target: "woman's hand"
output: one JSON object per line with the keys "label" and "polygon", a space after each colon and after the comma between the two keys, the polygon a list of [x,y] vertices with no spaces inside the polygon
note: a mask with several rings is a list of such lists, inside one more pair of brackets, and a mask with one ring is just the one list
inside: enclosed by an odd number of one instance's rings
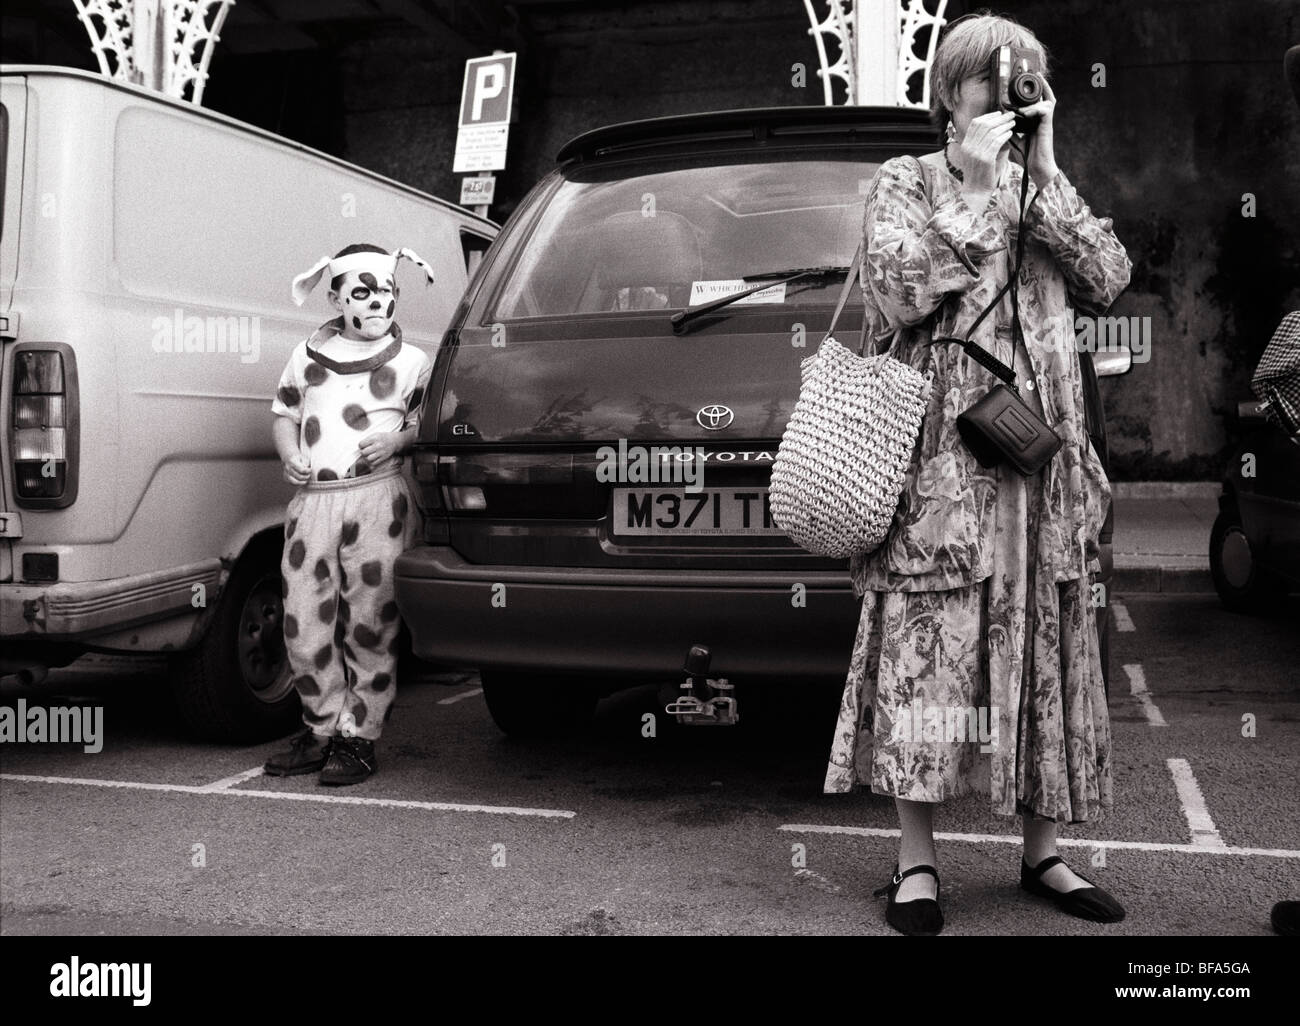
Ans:
{"label": "woman's hand", "polygon": [[1039,115],[1037,129],[1027,136],[1028,144],[1027,166],[1030,176],[1039,190],[1045,188],[1055,177],[1059,170],[1054,157],[1053,124],[1056,99],[1050,85],[1044,79],[1044,98],[1032,105],[1022,108],[1021,113],[1028,116]]}
{"label": "woman's hand", "polygon": [[999,157],[1012,138],[1014,122],[1013,112],[998,110],[972,119],[961,142],[958,150],[963,177],[963,196],[972,210],[982,210],[997,185]]}

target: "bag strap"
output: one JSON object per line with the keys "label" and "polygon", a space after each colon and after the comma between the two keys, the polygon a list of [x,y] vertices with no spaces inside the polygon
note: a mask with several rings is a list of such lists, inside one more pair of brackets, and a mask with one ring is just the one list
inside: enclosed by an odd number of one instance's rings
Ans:
{"label": "bag strap", "polygon": [[857,283],[859,266],[863,251],[863,244],[860,242],[849,267],[829,326],[825,335],[822,340],[832,337],[835,327],[846,305],[853,286]]}

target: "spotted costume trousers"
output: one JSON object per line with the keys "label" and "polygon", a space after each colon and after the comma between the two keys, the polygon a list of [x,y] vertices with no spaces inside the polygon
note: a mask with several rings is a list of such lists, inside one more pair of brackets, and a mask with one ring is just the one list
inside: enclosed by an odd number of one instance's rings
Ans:
{"label": "spotted costume trousers", "polygon": [[320,736],[346,735],[375,740],[380,736],[394,697],[400,619],[394,593],[394,562],[399,554],[414,543],[419,521],[406,479],[396,469],[356,479],[309,483],[301,487],[287,507],[282,575],[284,594],[284,638],[295,687],[302,701],[304,724]]}

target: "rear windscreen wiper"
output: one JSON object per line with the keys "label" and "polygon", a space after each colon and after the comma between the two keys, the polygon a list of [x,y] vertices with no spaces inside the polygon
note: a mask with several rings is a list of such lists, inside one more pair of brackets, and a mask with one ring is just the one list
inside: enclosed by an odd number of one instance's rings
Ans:
{"label": "rear windscreen wiper", "polygon": [[717,310],[763,290],[805,277],[827,278],[833,276],[842,277],[850,272],[848,266],[824,266],[816,267],[796,268],[745,275],[741,280],[762,282],[754,287],[696,306],[688,307],[674,314],[670,319],[674,333],[681,334],[688,323],[703,315]]}

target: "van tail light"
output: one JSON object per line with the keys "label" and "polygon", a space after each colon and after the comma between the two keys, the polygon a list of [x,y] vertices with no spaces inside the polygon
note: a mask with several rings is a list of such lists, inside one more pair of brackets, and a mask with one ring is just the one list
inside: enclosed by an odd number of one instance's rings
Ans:
{"label": "van tail light", "polygon": [[79,402],[75,356],[69,346],[61,343],[33,343],[20,346],[14,350],[12,370],[10,455],[17,505],[32,509],[64,508],[74,503],[77,493],[79,453]]}

